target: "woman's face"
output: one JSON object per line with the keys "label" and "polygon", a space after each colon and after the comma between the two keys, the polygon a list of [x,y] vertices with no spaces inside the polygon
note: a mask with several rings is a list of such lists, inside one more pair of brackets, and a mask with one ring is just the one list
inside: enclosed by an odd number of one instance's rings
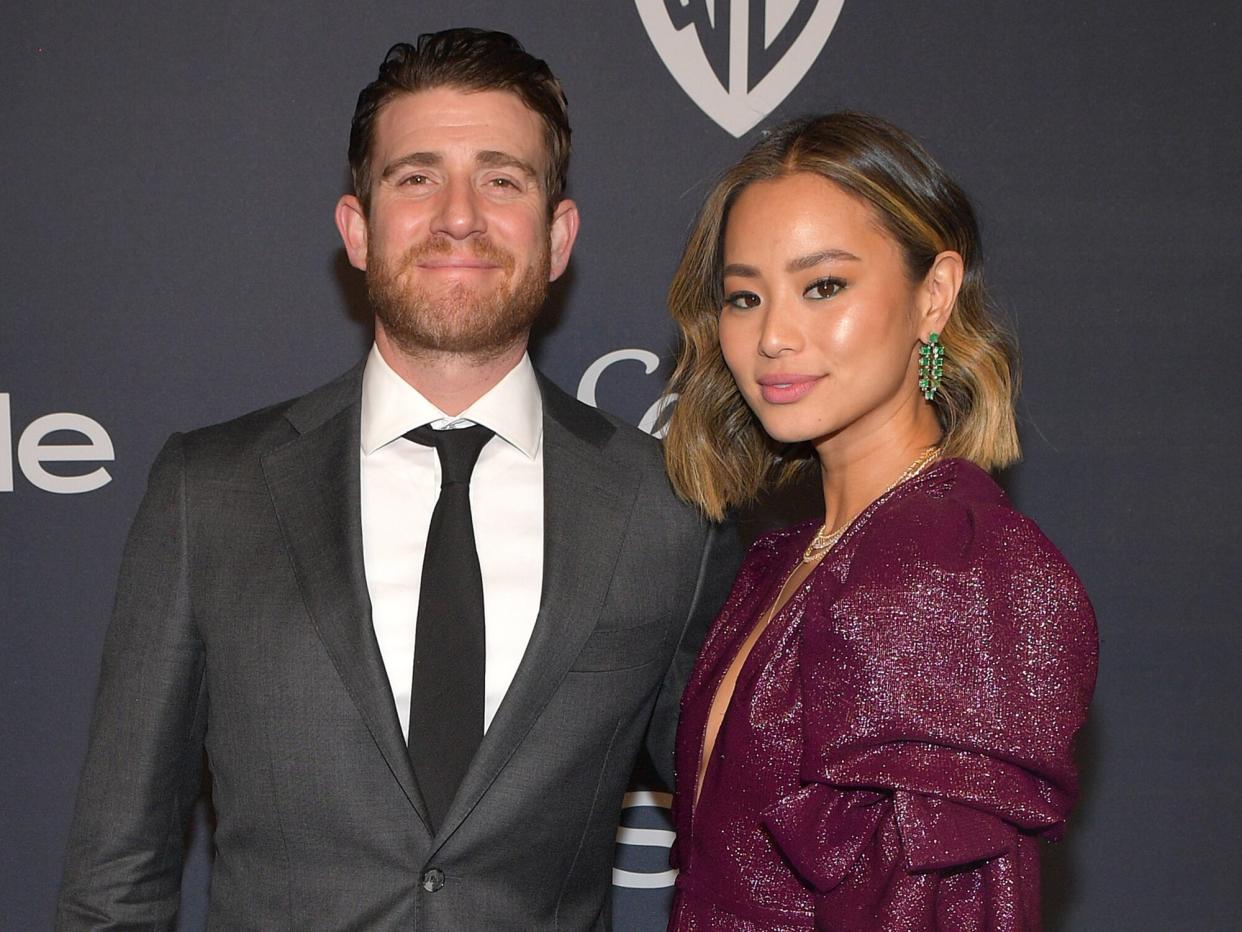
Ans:
{"label": "woman's face", "polygon": [[816,441],[850,432],[861,436],[901,421],[903,413],[917,420],[920,412],[911,409],[925,403],[916,391],[920,309],[926,291],[909,280],[900,246],[881,228],[872,208],[838,186],[814,174],[800,173],[749,185],[736,200],[728,216],[724,240],[724,302],[719,321],[719,338],[724,358],[743,395],[769,435],[780,442]]}

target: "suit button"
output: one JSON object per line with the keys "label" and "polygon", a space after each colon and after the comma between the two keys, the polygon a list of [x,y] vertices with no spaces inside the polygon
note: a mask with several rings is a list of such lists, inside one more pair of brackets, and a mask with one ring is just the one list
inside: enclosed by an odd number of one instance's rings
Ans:
{"label": "suit button", "polygon": [[430,868],[424,872],[421,879],[421,883],[424,890],[430,893],[438,892],[444,885],[445,878],[443,871],[437,868]]}

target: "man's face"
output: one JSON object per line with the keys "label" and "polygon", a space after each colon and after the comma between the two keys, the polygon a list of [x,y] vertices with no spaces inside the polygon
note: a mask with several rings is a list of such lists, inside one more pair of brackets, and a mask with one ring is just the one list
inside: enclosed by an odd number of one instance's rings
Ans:
{"label": "man's face", "polygon": [[367,271],[367,288],[377,316],[377,327],[408,353],[440,352],[478,357],[496,356],[524,341],[544,301],[548,283],[564,272],[577,228],[577,212],[571,201],[561,201],[549,222],[546,193],[542,185],[548,158],[540,119],[513,94],[501,91],[466,92],[451,88],[438,88],[395,97],[384,106],[376,120],[371,158],[372,182],[370,210],[365,216],[355,197],[341,198],[336,217],[352,264]]}

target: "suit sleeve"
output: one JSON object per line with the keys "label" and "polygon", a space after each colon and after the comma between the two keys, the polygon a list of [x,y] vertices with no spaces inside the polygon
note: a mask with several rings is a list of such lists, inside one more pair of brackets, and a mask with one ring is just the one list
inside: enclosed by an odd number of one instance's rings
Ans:
{"label": "suit sleeve", "polygon": [[662,781],[670,788],[674,785],[675,742],[681,698],[708,629],[728,595],[743,556],[740,534],[735,521],[728,519],[724,522],[707,524],[689,611],[682,625],[679,640],[661,687],[647,734],[648,753]]}
{"label": "suit sleeve", "polygon": [[765,811],[765,825],[798,872],[821,893],[862,902],[881,902],[895,872],[952,875],[960,910],[977,911],[1006,893],[989,885],[1002,882],[985,865],[991,858],[1016,857],[1019,835],[1057,835],[1070,811],[1078,789],[1071,744],[1085,716],[1095,677],[1096,641],[1093,612],[1077,578],[1058,552],[1028,520],[1006,508],[965,509],[936,504],[885,530],[883,545],[869,548],[861,542],[846,580],[819,618],[804,629],[801,662],[806,740],[801,769],[802,787]]}
{"label": "suit sleeve", "polygon": [[113,617],[107,635],[87,755],[77,797],[56,917],[57,930],[173,930],[179,905],[184,836],[199,791],[207,704],[203,645],[193,625],[189,594],[186,488],[182,439],[174,434],[158,456],[125,549]]}

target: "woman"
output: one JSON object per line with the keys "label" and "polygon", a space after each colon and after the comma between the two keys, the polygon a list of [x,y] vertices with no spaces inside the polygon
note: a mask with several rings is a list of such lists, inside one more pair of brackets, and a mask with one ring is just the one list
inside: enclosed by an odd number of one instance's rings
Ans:
{"label": "woman", "polygon": [[685,338],[671,390],[680,396],[666,440],[669,471],[678,491],[715,518],[803,468],[819,469],[826,516],[756,540],[703,649],[682,702],[676,795],[678,890],[670,927],[679,930],[1013,930],[1039,927],[1039,838],[1058,836],[1077,793],[1071,741],[1083,722],[1096,674],[1096,638],[1092,610],[1076,575],[1032,522],[1014,510],[986,471],[1006,466],[1019,456],[1013,409],[1017,365],[1013,346],[989,315],[984,295],[977,224],[964,193],[907,134],[880,120],[851,112],[789,122],[764,138],[715,187],[699,216],[670,292],[670,306]]}

